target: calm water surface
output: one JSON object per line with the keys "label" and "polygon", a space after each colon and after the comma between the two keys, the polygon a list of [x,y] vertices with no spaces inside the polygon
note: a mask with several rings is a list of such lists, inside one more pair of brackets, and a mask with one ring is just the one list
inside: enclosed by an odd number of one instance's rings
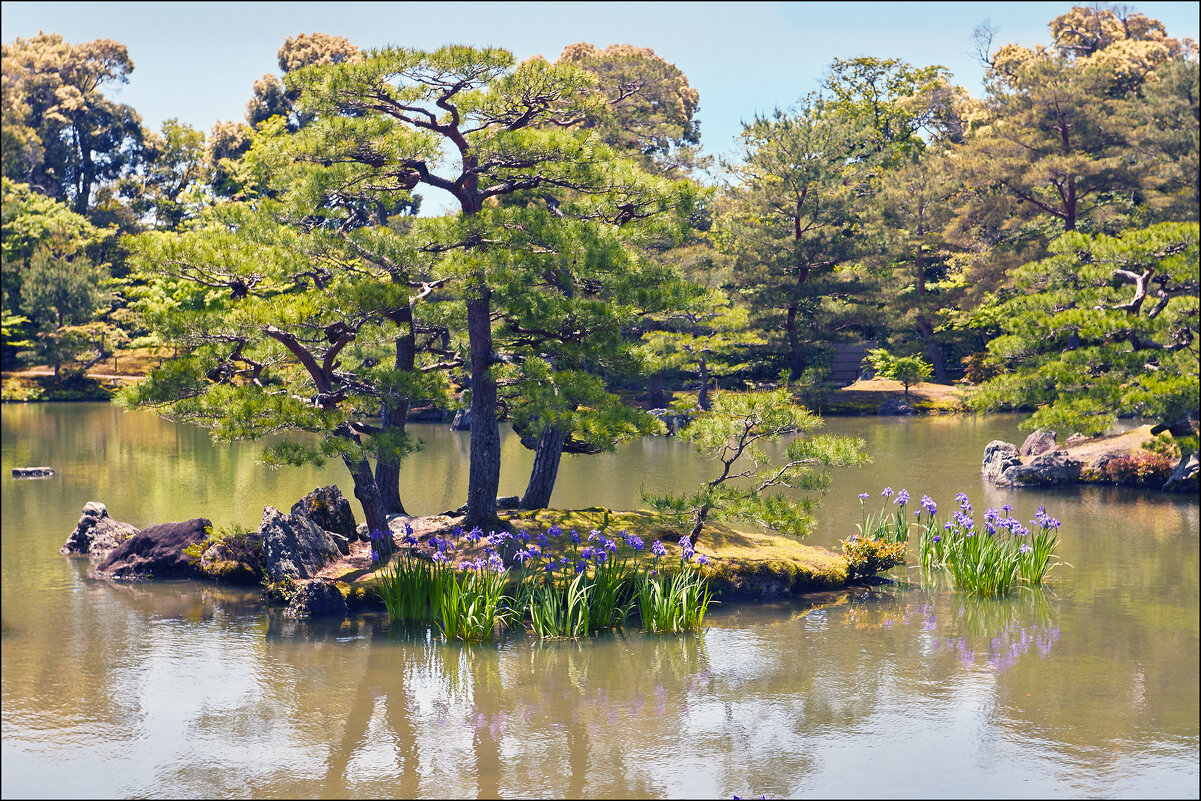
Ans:
{"label": "calm water surface", "polygon": [[[382,615],[332,623],[289,622],[252,592],[183,582],[121,586],[88,579],[86,563],[56,553],[88,499],[104,501],[114,517],[140,525],[197,516],[255,527],[266,503],[285,508],[313,487],[335,481],[350,495],[344,469],[269,471],[257,464],[254,445],[212,447],[203,431],[98,404],[2,407],[3,797],[253,796],[258,797],[720,797],[797,796],[1036,797],[1041,796],[1198,797],[1198,501],[1101,488],[1016,492],[983,487],[978,475],[980,453],[991,438],[1020,439],[1016,418],[833,419],[830,429],[866,438],[875,464],[837,475],[812,542],[834,548],[860,518],[857,494],[890,485],[932,495],[945,510],[962,489],[978,509],[1011,501],[1025,519],[1041,504],[1064,521],[1060,557],[1074,566],[1055,569],[1051,588],[1002,600],[972,600],[898,568],[895,583],[772,605],[719,605],[701,637],[649,637],[635,632],[578,642],[541,644],[521,635],[477,648],[443,643],[434,632],[390,627]],[[658,491],[688,488],[709,474],[678,439],[651,438],[608,455],[565,458],[553,505],[637,507],[641,486]],[[458,505],[465,496],[467,437],[440,426],[417,426],[427,448],[407,465],[401,495],[412,512],[431,513]],[[504,440],[502,494],[522,491],[532,457],[511,435]],[[10,467],[46,464],[60,472],[52,479],[13,481]]]}

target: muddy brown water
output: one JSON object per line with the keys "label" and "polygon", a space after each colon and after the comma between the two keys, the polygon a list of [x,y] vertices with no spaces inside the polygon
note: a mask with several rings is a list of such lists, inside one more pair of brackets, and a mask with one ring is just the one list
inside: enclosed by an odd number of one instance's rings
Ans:
{"label": "muddy brown water", "polygon": [[[992,438],[1020,441],[1016,418],[833,419],[831,430],[864,436],[875,460],[869,468],[836,474],[811,542],[834,548],[860,518],[858,492],[872,492],[872,511],[884,485],[932,496],[946,510],[964,490],[978,509],[1010,502],[1025,519],[1041,504],[1062,520],[1061,566],[1047,590],[979,601],[897,568],[894,584],[776,603],[719,605],[701,636],[646,636],[634,631],[577,642],[540,643],[521,634],[479,647],[444,643],[435,629],[391,627],[380,615],[322,624],[287,621],[255,592],[187,582],[120,586],[89,580],[85,564],[57,554],[86,500],[102,500],[115,517],[139,525],[203,515],[220,525],[256,525],[265,502],[284,508],[319,483],[351,488],[341,468],[270,471],[257,464],[255,445],[213,446],[203,431],[95,403],[2,407],[2,795],[7,797],[687,797],[886,796],[891,797],[1198,796],[1198,501],[1110,488],[1005,491],[980,484],[979,455]],[[657,491],[686,488],[709,474],[680,440],[654,437],[596,457],[565,457],[554,506],[637,507],[640,487]],[[465,493],[467,436],[430,425],[416,427],[427,446],[405,466],[403,496],[413,512],[430,514],[458,504]],[[521,492],[531,455],[507,434],[501,493]],[[11,467],[47,464],[58,472],[50,479],[11,480]]]}

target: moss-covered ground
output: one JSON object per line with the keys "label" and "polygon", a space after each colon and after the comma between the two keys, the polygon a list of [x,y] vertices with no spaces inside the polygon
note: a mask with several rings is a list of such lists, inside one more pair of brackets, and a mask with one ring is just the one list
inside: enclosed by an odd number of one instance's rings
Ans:
{"label": "moss-covered ground", "polygon": [[[705,525],[696,550],[709,558],[710,565],[701,569],[718,597],[782,597],[814,591],[836,589],[848,584],[848,566],[845,557],[820,547],[806,545],[792,538],[773,534],[738,531],[720,523]],[[502,511],[499,516],[515,532],[525,530],[533,540],[556,524],[565,532],[546,551],[553,556],[571,555],[570,531],[576,529],[584,546],[591,531],[598,530],[620,543],[619,533],[623,530],[644,540],[644,549],[636,556],[639,564],[650,564],[653,559],[649,549],[656,540],[662,541],[668,552],[662,564],[677,565],[681,553],[677,542],[689,527],[650,511],[616,511],[597,507],[575,510]],[[320,575],[353,586],[375,580],[366,543],[355,542],[350,555],[323,569]],[[412,526],[424,549],[432,535],[448,536],[458,521],[454,517],[438,516],[393,520],[392,528],[399,547],[405,521]],[[453,554],[454,561],[470,561],[483,556],[483,543],[468,544],[461,537]],[[630,552],[622,545],[618,555]]]}

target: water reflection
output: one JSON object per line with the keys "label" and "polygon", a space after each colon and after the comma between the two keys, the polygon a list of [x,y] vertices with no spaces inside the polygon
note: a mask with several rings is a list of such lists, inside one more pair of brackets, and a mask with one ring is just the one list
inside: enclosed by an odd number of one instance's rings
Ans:
{"label": "water reflection", "polygon": [[[866,437],[876,461],[868,470],[837,475],[813,541],[832,546],[859,518],[858,491],[904,486],[946,503],[962,488],[982,507],[1012,501],[1026,518],[1041,503],[1064,522],[1060,557],[1075,567],[1055,570],[1048,588],[997,600],[965,598],[940,579],[898,567],[893,585],[854,588],[774,604],[722,604],[701,637],[650,637],[633,632],[580,642],[539,642],[520,636],[478,647],[447,644],[429,627],[400,628],[375,615],[332,623],[292,621],[262,604],[257,592],[186,583],[115,585],[89,580],[86,560],[66,560],[56,552],[87,499],[103,500],[114,514],[137,523],[205,514],[219,524],[256,522],[263,503],[284,505],[345,471],[268,472],[254,462],[254,446],[214,449],[201,432],[98,406],[4,410],[3,475],[16,463],[64,466],[53,480],[4,484],[2,582],[3,796],[400,797],[659,797],[947,795],[1195,795],[1198,778],[1198,504],[1191,498],[1154,498],[1127,490],[1096,488],[1041,491],[994,497],[978,482],[979,451],[991,438],[1013,438],[1015,420],[943,418],[914,421],[838,420],[830,428]],[[563,505],[634,505],[641,475],[692,483],[692,456],[679,442],[660,438],[593,459],[581,457],[561,476]],[[429,512],[458,504],[464,479],[462,436],[432,427],[409,493]],[[505,461],[519,473],[528,454],[518,447]]]}

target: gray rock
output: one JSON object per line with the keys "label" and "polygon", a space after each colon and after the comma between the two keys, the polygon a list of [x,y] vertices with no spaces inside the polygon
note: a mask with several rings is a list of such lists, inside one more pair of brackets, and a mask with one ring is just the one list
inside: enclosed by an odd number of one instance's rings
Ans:
{"label": "gray rock", "polygon": [[1005,470],[1022,465],[1017,447],[1011,443],[998,440],[994,440],[987,445],[984,452],[981,471],[981,475],[986,481],[996,484]]}
{"label": "gray rock", "polygon": [[513,496],[502,496],[497,498],[496,503],[496,509],[516,509],[520,504],[520,497],[515,495]]}
{"label": "gray rock", "polygon": [[1007,468],[996,482],[999,486],[1011,486],[1015,487],[1075,484],[1080,478],[1082,463],[1070,457],[1066,451],[1057,450],[1037,456],[1031,463]]}
{"label": "gray rock", "polygon": [[669,435],[674,435],[688,426],[692,420],[692,416],[688,414],[676,412],[665,408],[658,408],[654,409],[650,409],[647,413],[655,417],[661,421],[667,429]]}
{"label": "gray rock", "polygon": [[1166,491],[1190,492],[1197,492],[1199,485],[1199,463],[1198,454],[1194,452],[1179,462],[1162,489]]}
{"label": "gray rock", "polygon": [[877,415],[886,416],[917,415],[917,410],[902,399],[893,397],[886,400],[877,410]]}
{"label": "gray rock", "polygon": [[328,532],[340,535],[346,540],[357,537],[356,524],[351,505],[335,484],[317,488],[295,503],[291,509],[291,515],[302,514]]}
{"label": "gray rock", "polygon": [[121,579],[150,579],[196,577],[200,575],[197,561],[184,553],[184,549],[207,539],[213,525],[206,518],[195,518],[186,521],[165,523],[149,526],[131,537],[115,548],[97,568],[98,575],[104,578]]}
{"label": "gray rock", "polygon": [[452,430],[461,431],[470,431],[470,410],[460,409],[456,411],[450,426]]}
{"label": "gray rock", "polygon": [[297,619],[320,617],[344,617],[349,609],[340,591],[333,585],[320,580],[315,580],[302,585],[290,602],[285,612],[286,617]]}
{"label": "gray rock", "polygon": [[[327,531],[327,532],[333,540],[337,549],[342,556],[348,556],[350,552],[350,540],[346,537],[335,532],[331,532]],[[355,536],[358,536],[356,531]]]}
{"label": "gray rock", "polygon": [[411,422],[430,422],[443,423],[450,422],[454,417],[454,412],[450,410],[436,407],[437,406],[424,406],[422,407],[411,407],[407,416],[407,420]]}
{"label": "gray rock", "polygon": [[1023,443],[1019,450],[1019,454],[1024,457],[1037,456],[1055,449],[1056,445],[1056,432],[1051,430],[1039,429],[1030,434]]}
{"label": "gray rock", "polygon": [[90,500],[83,508],[81,517],[76,528],[68,537],[60,552],[64,554],[90,555],[96,557],[103,557],[138,532],[137,528],[130,524],[118,521],[110,517],[104,504]]}
{"label": "gray rock", "polygon": [[303,515],[282,513],[269,505],[265,507],[259,533],[263,537],[267,577],[274,583],[289,578],[294,580],[313,578],[323,565],[340,555],[339,549],[331,534]]}
{"label": "gray rock", "polygon": [[1090,437],[1081,433],[1074,433],[1065,440],[1065,446],[1072,447],[1082,444],[1090,440]]}

